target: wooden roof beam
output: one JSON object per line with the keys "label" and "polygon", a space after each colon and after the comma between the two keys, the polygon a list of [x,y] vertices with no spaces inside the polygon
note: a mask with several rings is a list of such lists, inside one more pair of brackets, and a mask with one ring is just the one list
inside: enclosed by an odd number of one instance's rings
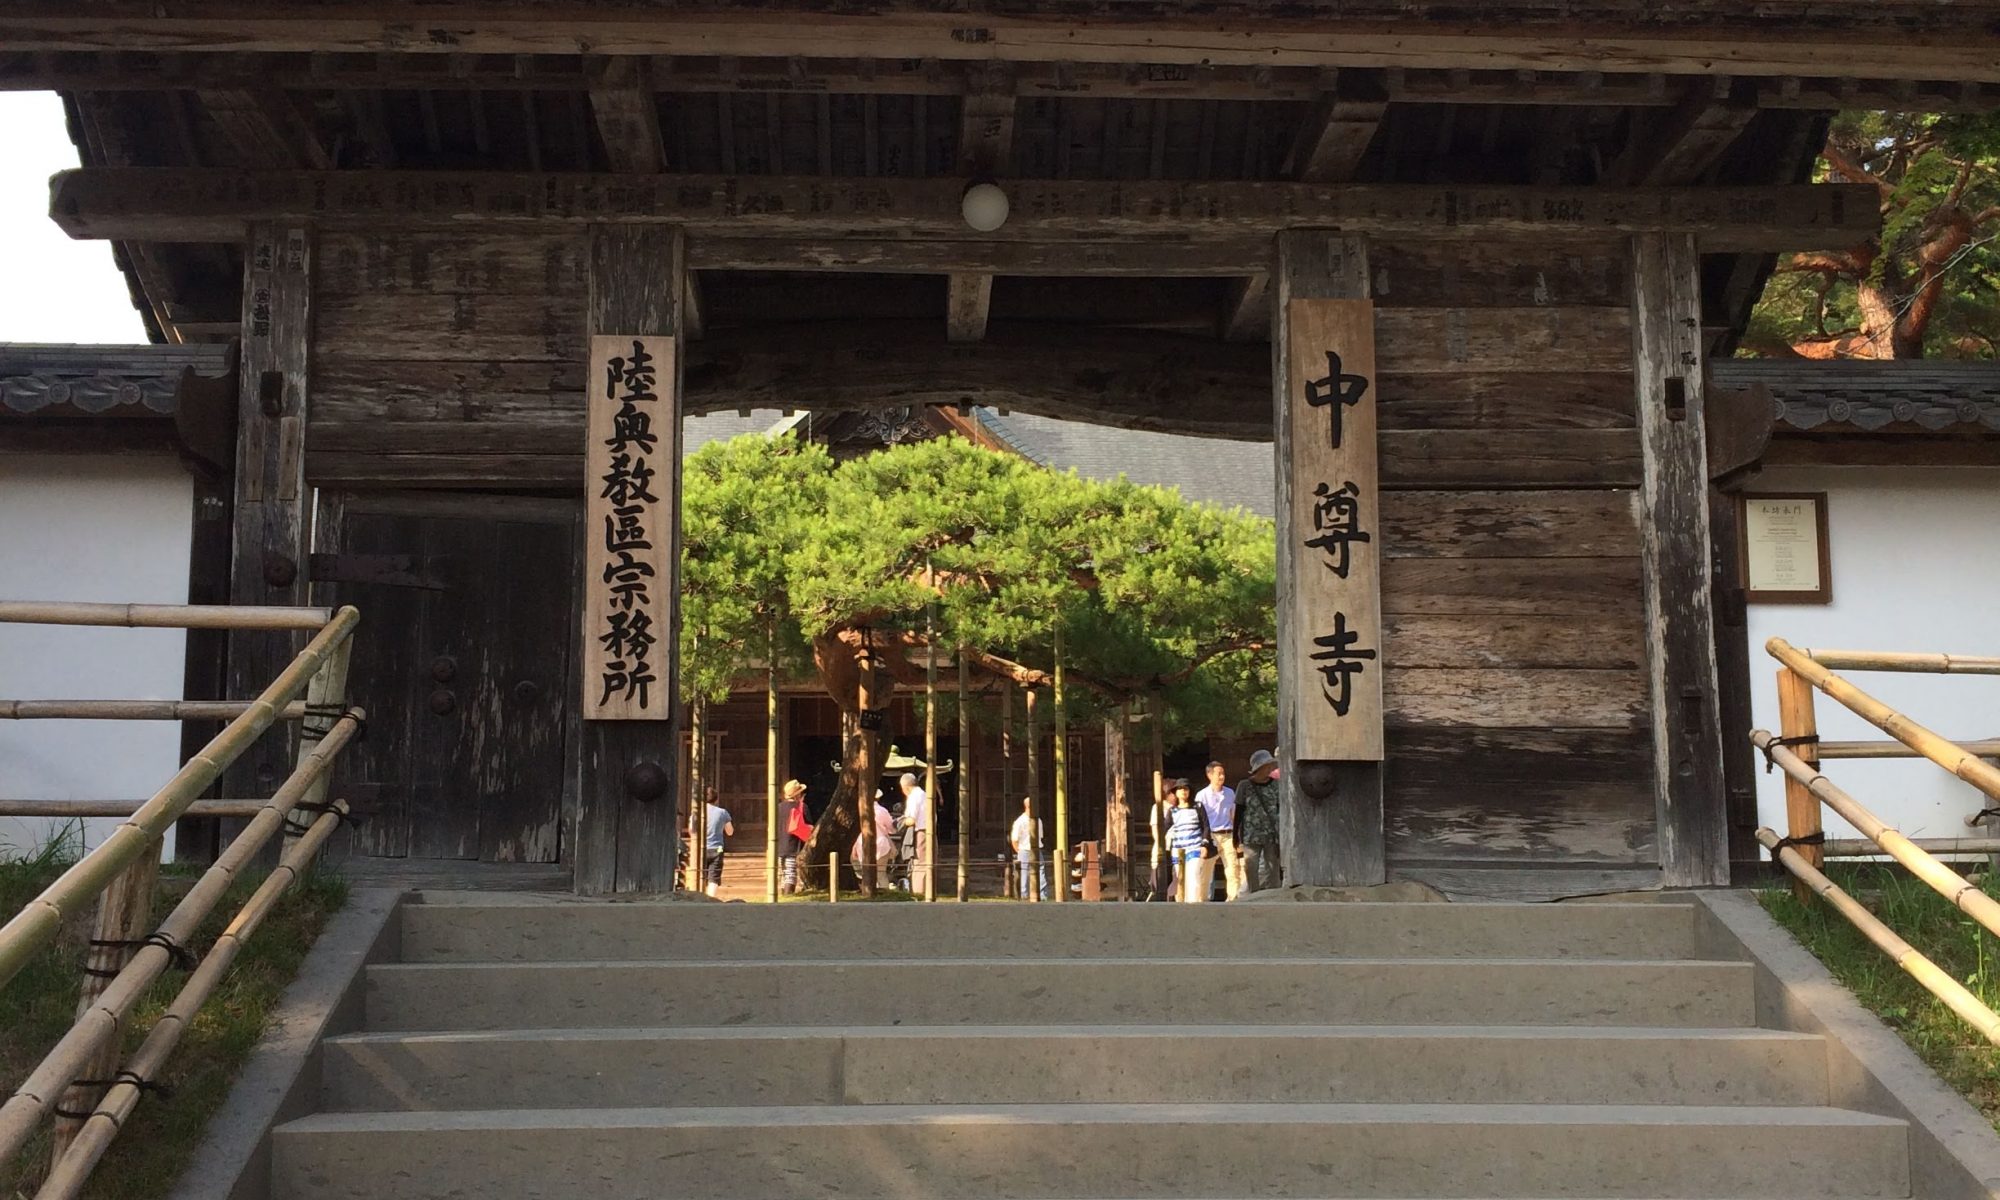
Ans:
{"label": "wooden roof beam", "polygon": [[335,166],[332,158],[312,124],[289,95],[273,86],[197,90],[197,97],[235,152],[239,165],[252,170],[298,168],[324,171]]}
{"label": "wooden roof beam", "polygon": [[1250,1],[1196,14],[1152,7],[1130,16],[1109,3],[1089,12],[1025,3],[1003,16],[903,0],[858,13],[825,5],[728,8],[579,0],[554,21],[536,0],[494,0],[473,10],[440,7],[433,27],[399,6],[232,0],[97,0],[86,8],[70,0],[14,0],[0,15],[0,42],[15,50],[352,51],[372,52],[570,54],[581,44],[637,56],[681,52],[694,45],[711,54],[750,57],[821,55],[903,59],[1166,63],[1256,66],[1464,68],[1591,70],[1706,75],[1720,69],[1743,75],[1844,75],[2000,82],[2000,55],[1988,5],[1943,5],[1927,0],[1882,0],[1866,5],[1744,5],[1734,0],[1689,0],[1659,20],[1622,3],[1565,7],[1566,20],[1550,22],[1545,5],[1481,5],[1479,21],[1308,16]]}
{"label": "wooden roof beam", "polygon": [[1749,90],[1724,77],[1692,85],[1676,107],[1634,117],[1626,147],[1605,169],[1601,182],[1617,186],[1657,186],[1692,183],[1702,177],[1744,130],[1758,112]]}
{"label": "wooden roof beam", "polygon": [[[961,213],[962,181],[954,179],[411,171],[253,172],[132,168],[85,168],[58,173],[51,181],[51,217],[73,237],[178,241],[236,241],[254,220],[384,224],[480,221],[498,224],[672,223],[698,234],[910,237],[988,242],[965,226]],[[1708,251],[1815,249],[1849,244],[1880,230],[1879,204],[1868,185],[1788,185],[1687,189],[1188,182],[1009,180],[1014,215],[1001,233],[1006,241],[1061,242],[1169,234],[1192,241],[1274,234],[1282,228],[1338,228],[1365,234],[1399,233],[1441,239],[1523,236],[1552,241],[1651,231],[1696,234]]]}
{"label": "wooden roof beam", "polygon": [[589,89],[590,106],[610,170],[623,173],[659,173],[668,167],[662,146],[657,105],[647,63],[639,58],[610,59]]}
{"label": "wooden roof beam", "polygon": [[[1016,119],[1016,101],[1011,87],[1003,79],[987,90],[967,95],[962,103],[958,160],[959,173],[969,181],[996,180],[1005,175],[1010,164]],[[993,274],[956,272],[948,276],[946,320],[949,342],[975,342],[983,339],[990,314]]]}
{"label": "wooden roof beam", "polygon": [[[1327,86],[1307,112],[1283,167],[1286,177],[1304,182],[1343,182],[1355,178],[1388,109],[1388,99],[1379,82],[1354,71],[1327,80]],[[1225,300],[1220,326],[1221,336],[1228,341],[1259,341],[1266,336],[1270,322],[1268,277],[1259,274],[1234,284]]]}

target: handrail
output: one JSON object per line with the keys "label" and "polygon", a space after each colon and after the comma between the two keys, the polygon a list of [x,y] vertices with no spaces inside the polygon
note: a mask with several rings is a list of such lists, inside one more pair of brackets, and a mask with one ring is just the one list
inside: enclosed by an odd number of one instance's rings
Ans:
{"label": "handrail", "polygon": [[2000,1046],[2000,1018],[1958,981],[1913,947],[1789,846],[1784,846],[1774,831],[1759,827],[1755,837],[1787,869],[1832,906],[1914,978],[1993,1043]]}
{"label": "handrail", "polygon": [[[1918,982],[1995,1044],[2000,1046],[2000,1016],[1833,883],[1819,867],[1826,855],[1886,854],[1990,932],[2000,936],[2000,903],[1935,857],[1929,849],[1892,828],[1818,770],[1821,759],[1924,757],[1996,800],[2000,798],[2000,770],[1980,757],[2000,749],[2000,740],[1957,744],[1895,711],[1833,672],[1832,666],[1879,671],[2000,675],[2000,659],[1939,654],[1804,650],[1774,636],[1766,642],[1766,651],[1784,665],[1777,678],[1781,736],[1759,729],[1749,735],[1769,763],[1785,771],[1789,835],[1781,839],[1767,827],[1756,830],[1756,838],[1793,877],[1801,899],[1814,894],[1827,901]],[[1894,738],[1897,742],[1820,742],[1813,698],[1815,688]],[[1824,803],[1864,834],[1864,840],[1824,838],[1820,811]],[[1934,843],[1950,852],[1955,839]],[[1967,824],[1992,814],[1990,806]]]}
{"label": "handrail", "polygon": [[[144,804],[145,800],[44,800],[0,799],[0,817],[20,817],[65,819],[88,818],[129,818]],[[182,817],[252,817],[265,806],[266,801],[247,799],[196,800],[182,813]]]}
{"label": "handrail", "polygon": [[287,814],[327,772],[338,752],[357,734],[364,716],[356,709],[343,716],[202,876],[158,928],[159,941],[140,948],[98,996],[90,1010],[74,1024],[0,1108],[0,1162],[16,1152],[97,1051],[105,1047],[174,957],[169,946],[185,946],[231,883],[283,825]]}
{"label": "handrail", "polygon": [[336,800],[285,853],[280,863],[246,902],[190,976],[131,1059],[97,1103],[80,1132],[56,1163],[37,1195],[37,1200],[73,1197],[80,1194],[89,1177],[137,1103],[145,1086],[152,1083],[176,1046],[235,959],[246,939],[253,933],[346,813],[346,803]]}
{"label": "handrail", "polygon": [[[253,701],[63,700],[0,700],[0,720],[150,720],[173,721],[200,720],[231,720],[250,710]],[[290,703],[279,711],[279,719],[290,721],[302,719],[306,714],[305,703]]]}
{"label": "handrail", "polygon": [[246,712],[229,723],[139,810],[0,928],[0,987],[10,981],[39,949],[53,939],[67,917],[98,896],[118,874],[133,864],[251,743],[276,721],[279,710],[300,695],[338,647],[347,641],[359,621],[359,612],[349,605],[334,615]]}
{"label": "handrail", "polygon": [[1785,773],[1834,810],[1934,890],[1995,934],[2000,936],[2000,903],[1885,823],[1848,794],[1785,747],[1768,730],[1754,730],[1750,739]]}
{"label": "handrail", "polygon": [[1995,800],[2000,800],[2000,769],[1871,697],[1783,639],[1774,637],[1766,643],[1767,652],[1823,693]]}
{"label": "handrail", "polygon": [[148,628],[263,630],[321,630],[336,614],[327,608],[266,606],[121,604],[101,603],[0,601],[0,623],[15,623]]}

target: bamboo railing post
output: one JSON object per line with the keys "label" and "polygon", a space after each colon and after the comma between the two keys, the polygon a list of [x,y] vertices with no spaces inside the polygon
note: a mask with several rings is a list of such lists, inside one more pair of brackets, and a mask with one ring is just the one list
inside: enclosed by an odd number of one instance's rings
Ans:
{"label": "bamboo railing post", "polygon": [[[349,663],[353,643],[351,638],[337,646],[329,659],[313,677],[307,688],[305,702],[307,717],[301,728],[295,763],[302,764],[308,760],[313,750],[331,729],[335,719],[330,715],[344,709],[347,701]],[[315,806],[324,804],[332,781],[328,773],[320,777],[298,802],[308,812]],[[283,843],[288,847],[302,835],[293,833],[289,825]],[[311,822],[300,822],[299,829],[311,829]]]}
{"label": "bamboo railing post", "polygon": [[[78,1021],[86,1017],[113,980],[135,956],[133,944],[152,931],[151,911],[158,876],[161,841],[154,841],[151,854],[143,854],[100,895],[93,933],[93,944],[87,956],[76,1012]],[[115,1039],[108,1039],[80,1069],[80,1078],[109,1079],[118,1064],[120,1049]],[[52,1127],[51,1164],[59,1161],[81,1128],[82,1120],[58,1116]],[[65,1111],[86,1111],[95,1106],[101,1091],[71,1084],[55,1107]]]}
{"label": "bamboo railing post", "polygon": [[333,649],[350,636],[360,617],[354,608],[341,609],[244,713],[233,720],[129,819],[0,928],[0,986],[4,986],[86,901],[92,900],[172,825],[237,757],[276,720],[280,709],[300,694]]}
{"label": "bamboo railing post", "polygon": [[278,865],[239,910],[161,1016],[114,1085],[107,1089],[65,1154],[58,1157],[36,1200],[62,1200],[79,1195],[93,1170],[137,1104],[145,1086],[155,1081],[172,1053],[251,936],[321,848],[346,811],[345,801],[337,801],[287,848]]}
{"label": "bamboo railing post", "polygon": [[1902,968],[1991,1042],[2000,1045],[2000,1017],[1956,980],[1925,957],[1807,861],[1796,849],[1786,846],[1780,849],[1780,839],[1769,828],[1760,828],[1755,835],[1784,867],[1849,921]]}
{"label": "bamboo railing post", "polygon": [[968,664],[962,644],[957,651],[958,745],[956,772],[957,854],[956,897],[959,902],[967,902],[969,898],[969,868],[972,813],[973,805],[971,791],[975,785],[968,687]]}
{"label": "bamboo railing post", "polygon": [[840,898],[840,886],[838,874],[840,859],[839,854],[829,854],[827,859],[828,865],[828,895],[829,903],[837,903]]}
{"label": "bamboo railing post", "polygon": [[778,902],[779,876],[778,855],[779,755],[780,715],[777,675],[778,621],[773,615],[768,629],[766,659],[766,811],[765,886],[767,903]]}
{"label": "bamboo railing post", "polygon": [[1054,664],[1052,690],[1054,733],[1051,758],[1054,777],[1055,846],[1052,856],[1056,903],[1070,900],[1069,889],[1070,870],[1067,771],[1067,718],[1064,689],[1065,678],[1062,628],[1059,621],[1054,630]]}
{"label": "bamboo railing post", "polygon": [[[1813,688],[1808,681],[1789,668],[1781,668],[1776,676],[1781,732],[1801,760],[1816,769],[1818,761],[1817,747],[1813,742],[1796,740],[1818,736]],[[1822,833],[1823,825],[1819,802],[1806,785],[1788,775],[1784,778],[1789,838],[1811,838]],[[1816,870],[1822,867],[1824,858],[1820,845],[1804,844],[1798,847],[1804,860]],[[1812,892],[1802,879],[1794,877],[1793,892],[1802,904],[1810,901]]]}

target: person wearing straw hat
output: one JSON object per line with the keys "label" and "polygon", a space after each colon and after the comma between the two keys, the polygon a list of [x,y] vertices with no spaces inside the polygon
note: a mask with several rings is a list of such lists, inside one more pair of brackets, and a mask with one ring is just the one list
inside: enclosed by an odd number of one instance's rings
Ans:
{"label": "person wearing straw hat", "polygon": [[1273,753],[1259,749],[1249,759],[1249,775],[1239,783],[1237,790],[1236,835],[1245,859],[1246,891],[1272,890],[1282,885],[1280,850],[1280,786],[1277,775],[1278,763]]}
{"label": "person wearing straw hat", "polygon": [[781,872],[781,894],[797,894],[800,890],[797,859],[811,833],[812,826],[805,807],[806,786],[794,778],[783,785],[782,796],[777,812],[778,826],[777,851]]}

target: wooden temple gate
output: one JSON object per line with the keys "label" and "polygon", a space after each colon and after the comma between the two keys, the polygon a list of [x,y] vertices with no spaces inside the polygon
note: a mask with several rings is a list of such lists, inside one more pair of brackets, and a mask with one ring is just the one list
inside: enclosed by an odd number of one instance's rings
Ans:
{"label": "wooden temple gate", "polygon": [[[1724,711],[1746,684],[1718,673],[1708,442],[1728,405],[1705,384],[1703,357],[1729,347],[1775,251],[1845,245],[1877,228],[1871,189],[1805,183],[1826,109],[1845,104],[1992,106],[1992,55],[1952,46],[1957,11],[1885,3],[1868,19],[1937,34],[1903,69],[1837,31],[1795,29],[1729,4],[1688,4],[1734,41],[1738,76],[1711,78],[1713,45],[1631,17],[1551,42],[1499,14],[1459,41],[1410,24],[1383,45],[1333,19],[1262,38],[1105,8],[1100,20],[958,20],[908,9],[779,25],[720,5],[636,23],[588,3],[435,30],[220,0],[156,18],[148,5],[104,2],[83,17],[34,1],[0,18],[0,36],[35,54],[0,58],[0,82],[73,92],[87,165],[53,181],[52,215],[74,236],[119,242],[165,337],[241,336],[231,590],[238,603],[302,603],[315,572],[377,596],[405,584],[408,623],[374,626],[356,694],[393,732],[367,754],[403,852],[562,861],[582,892],[663,888],[674,864],[673,636],[658,639],[643,720],[597,693],[611,507],[582,514],[607,469],[595,406],[656,396],[657,461],[678,462],[675,413],[977,403],[1138,428],[1277,440],[1281,702],[1292,879],[1375,883],[1392,867],[1566,869],[1582,891],[1618,883],[1718,884],[1755,851],[1725,784]],[[648,618],[671,631],[675,472],[660,470],[643,532],[660,582]],[[998,230],[971,229],[961,203],[972,181],[997,182],[1011,210]],[[231,646],[231,678],[265,674],[267,650]],[[481,629],[491,660],[448,644],[455,626]]]}

